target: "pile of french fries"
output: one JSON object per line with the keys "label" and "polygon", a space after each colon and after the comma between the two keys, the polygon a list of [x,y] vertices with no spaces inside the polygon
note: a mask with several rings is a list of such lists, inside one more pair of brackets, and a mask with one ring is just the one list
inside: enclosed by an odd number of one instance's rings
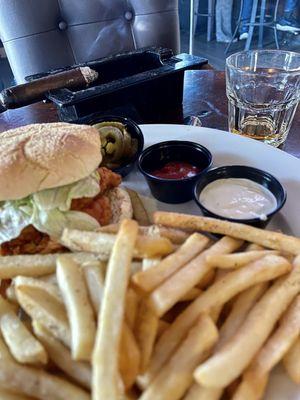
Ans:
{"label": "pile of french fries", "polygon": [[125,220],[120,224],[101,228],[99,232],[64,231],[61,242],[73,252],[61,254],[44,255],[10,256],[0,258],[0,274],[2,294],[0,300],[0,400],[40,399],[45,400],[135,400],[216,400],[220,399],[247,400],[263,399],[270,373],[280,361],[293,382],[300,383],[300,238],[209,218],[162,212],[155,212],[153,226],[141,227],[135,220]]}

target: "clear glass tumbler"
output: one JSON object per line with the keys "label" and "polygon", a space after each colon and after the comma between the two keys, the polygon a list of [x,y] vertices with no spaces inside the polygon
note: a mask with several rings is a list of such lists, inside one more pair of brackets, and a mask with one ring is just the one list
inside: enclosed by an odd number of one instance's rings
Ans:
{"label": "clear glass tumbler", "polygon": [[300,97],[300,53],[276,50],[255,50],[240,52],[229,56],[226,61],[226,89],[229,106],[229,130],[234,133],[260,140],[277,147],[285,141],[289,131]]}

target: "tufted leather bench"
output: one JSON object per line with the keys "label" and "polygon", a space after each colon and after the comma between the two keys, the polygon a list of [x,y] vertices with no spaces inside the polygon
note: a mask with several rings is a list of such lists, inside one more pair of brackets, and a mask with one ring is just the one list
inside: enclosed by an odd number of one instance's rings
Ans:
{"label": "tufted leather bench", "polygon": [[15,78],[18,83],[23,82],[25,76],[64,66],[91,60],[117,53],[147,46],[162,46],[172,48],[176,54],[179,50],[179,31],[178,0],[0,0],[0,37],[2,41]]}

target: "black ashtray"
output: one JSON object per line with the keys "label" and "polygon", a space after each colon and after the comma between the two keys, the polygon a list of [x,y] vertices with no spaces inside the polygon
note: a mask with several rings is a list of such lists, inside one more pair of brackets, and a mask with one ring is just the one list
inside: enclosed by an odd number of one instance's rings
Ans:
{"label": "black ashtray", "polygon": [[[269,223],[271,219],[285,204],[287,196],[286,191],[278,180],[270,174],[262,170],[251,167],[238,165],[234,166],[224,166],[212,169],[207,172],[202,174],[195,185],[194,194],[194,199],[204,215],[207,216],[229,221],[234,222],[248,224],[257,227],[263,228]],[[219,179],[227,179],[229,178],[239,178],[248,179],[261,185],[268,189],[275,197],[277,202],[277,206],[273,211],[267,214],[265,219],[256,218],[248,219],[227,218],[219,215],[209,210],[200,202],[199,198],[202,191],[208,184]]]}
{"label": "black ashtray", "polygon": [[88,87],[83,89],[75,89],[63,88],[46,92],[45,96],[56,105],[60,121],[72,122],[91,113],[100,112],[107,114],[116,114],[115,110],[120,110],[122,116],[128,116],[126,111],[128,107],[135,110],[143,121],[157,120],[164,116],[166,107],[175,108],[182,104],[183,94],[184,75],[185,71],[199,69],[202,65],[207,63],[207,59],[189,54],[179,54],[174,56],[172,50],[159,47],[150,47],[123,53],[75,65],[68,67],[26,77],[28,81],[65,71],[71,68],[87,66],[98,72],[99,78]]}
{"label": "black ashtray", "polygon": [[[200,144],[187,141],[177,141],[175,140],[158,143],[147,148],[140,156],[138,163],[139,169],[144,176],[148,184],[152,194],[157,200],[168,203],[182,203],[192,199],[194,186],[201,174],[211,166],[212,160],[212,156],[209,150]],[[157,177],[152,175],[153,171],[161,168],[171,161],[178,162],[187,162],[199,168],[201,171],[194,176],[180,179],[169,179]]]}
{"label": "black ashtray", "polygon": [[138,145],[137,151],[131,158],[126,160],[120,167],[114,168],[110,168],[115,172],[119,174],[123,177],[127,175],[134,169],[135,163],[139,157],[143,150],[144,144],[144,137],[142,132],[138,125],[134,121],[129,118],[111,115],[103,116],[104,114],[96,113],[91,115],[84,117],[76,121],[76,123],[81,124],[92,125],[103,122],[119,122],[125,125],[132,138],[137,139]]}

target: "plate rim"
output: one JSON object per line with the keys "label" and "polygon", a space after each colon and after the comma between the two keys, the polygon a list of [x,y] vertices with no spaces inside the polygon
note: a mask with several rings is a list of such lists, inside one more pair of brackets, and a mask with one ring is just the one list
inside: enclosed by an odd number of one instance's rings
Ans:
{"label": "plate rim", "polygon": [[[228,134],[232,137],[236,138],[237,141],[243,141],[247,143],[251,143],[251,145],[258,146],[265,149],[269,152],[273,151],[280,155],[291,159],[300,162],[300,158],[297,157],[287,152],[283,149],[277,148],[265,143],[240,135],[232,133],[228,131],[215,128],[206,127],[202,126],[194,126],[179,124],[165,124],[141,124],[139,125],[142,130],[145,128],[152,127],[158,128],[161,127],[174,127],[187,130],[192,129],[192,130],[197,129],[207,131],[214,131],[215,133],[224,135]],[[171,140],[173,139],[168,139]]]}

